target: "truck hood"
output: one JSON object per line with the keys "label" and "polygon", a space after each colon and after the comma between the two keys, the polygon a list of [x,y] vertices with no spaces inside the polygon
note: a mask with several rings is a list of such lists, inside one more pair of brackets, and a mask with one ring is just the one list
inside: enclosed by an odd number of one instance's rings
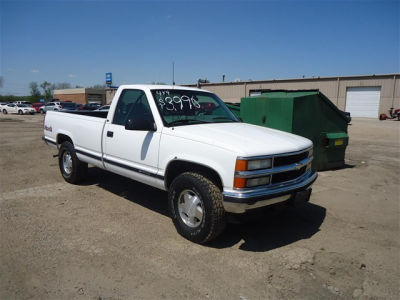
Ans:
{"label": "truck hood", "polygon": [[236,153],[240,156],[249,156],[266,155],[284,153],[299,151],[312,146],[312,142],[308,139],[300,136],[277,130],[254,125],[245,123],[222,123],[202,124],[179,126],[172,128],[165,128],[162,134],[168,134],[185,139],[199,142],[216,146]]}

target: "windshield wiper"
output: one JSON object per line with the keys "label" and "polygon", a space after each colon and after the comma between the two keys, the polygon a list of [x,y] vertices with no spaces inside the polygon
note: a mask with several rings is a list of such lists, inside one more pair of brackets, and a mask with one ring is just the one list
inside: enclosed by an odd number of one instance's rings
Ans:
{"label": "windshield wiper", "polygon": [[179,119],[181,120],[176,120],[169,123],[168,125],[173,125],[186,124],[191,122],[202,123],[209,123],[209,122],[201,120],[195,119]]}
{"label": "windshield wiper", "polygon": [[237,122],[237,121],[230,118],[228,117],[220,116],[218,117],[214,117],[213,120],[228,120],[233,122]]}

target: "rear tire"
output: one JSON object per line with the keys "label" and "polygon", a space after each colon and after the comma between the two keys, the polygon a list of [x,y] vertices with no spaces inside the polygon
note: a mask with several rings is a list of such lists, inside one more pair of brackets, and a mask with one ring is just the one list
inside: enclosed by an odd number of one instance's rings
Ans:
{"label": "rear tire", "polygon": [[186,172],[176,177],[169,188],[168,197],[169,210],[174,224],[179,234],[191,241],[198,243],[205,243],[217,237],[225,229],[225,211],[223,205],[223,198],[220,189],[210,180],[206,177],[200,174],[191,172]]}
{"label": "rear tire", "polygon": [[3,114],[7,114],[8,113],[6,109],[3,109]]}
{"label": "rear tire", "polygon": [[59,165],[61,173],[64,179],[68,182],[72,184],[76,184],[80,182],[87,177],[88,165],[80,161],[77,156],[73,144],[67,141],[66,141],[61,144],[58,157],[59,159]]}
{"label": "rear tire", "polygon": [[24,114],[23,113],[22,110],[19,110],[18,113],[20,115]]}

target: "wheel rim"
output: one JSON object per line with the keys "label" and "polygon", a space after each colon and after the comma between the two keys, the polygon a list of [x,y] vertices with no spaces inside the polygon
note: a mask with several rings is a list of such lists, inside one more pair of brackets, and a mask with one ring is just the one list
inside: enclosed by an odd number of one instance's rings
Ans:
{"label": "wheel rim", "polygon": [[204,215],[203,204],[200,198],[196,193],[191,190],[183,190],[179,196],[178,201],[178,209],[180,217],[185,224],[190,227],[193,228],[200,226]]}
{"label": "wheel rim", "polygon": [[72,157],[70,153],[71,152],[65,151],[63,154],[62,158],[63,168],[64,171],[67,175],[71,174],[72,170]]}

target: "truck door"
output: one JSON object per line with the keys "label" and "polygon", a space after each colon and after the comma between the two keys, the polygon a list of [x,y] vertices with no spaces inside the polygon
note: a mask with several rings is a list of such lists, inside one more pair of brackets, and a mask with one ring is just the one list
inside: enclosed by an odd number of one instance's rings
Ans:
{"label": "truck door", "polygon": [[133,120],[139,116],[153,119],[151,109],[144,91],[135,89],[127,89],[122,92],[115,109],[114,114],[106,123],[103,134],[104,148],[103,158],[104,158],[105,167],[109,170],[147,184],[154,185],[156,180],[163,180],[157,175],[158,169],[158,153],[161,134],[159,131],[146,131],[125,129],[126,122],[130,119]]}

